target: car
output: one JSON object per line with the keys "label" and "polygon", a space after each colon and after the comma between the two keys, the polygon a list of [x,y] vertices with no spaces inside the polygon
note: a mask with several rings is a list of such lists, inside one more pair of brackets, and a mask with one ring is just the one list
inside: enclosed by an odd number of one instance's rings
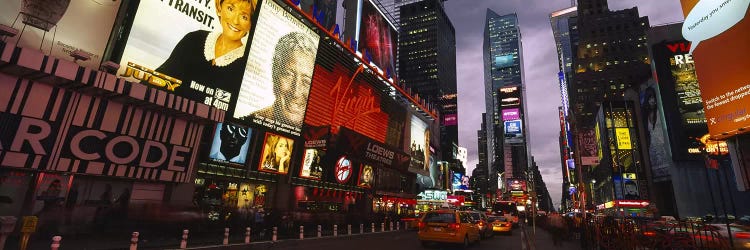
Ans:
{"label": "car", "polygon": [[488,222],[491,226],[493,233],[507,233],[508,235],[512,235],[512,222],[510,222],[507,218],[500,216],[492,216],[488,218]]}
{"label": "car", "polygon": [[729,241],[729,232],[726,224],[707,224],[701,228],[701,230],[693,234],[693,236],[698,246],[703,247],[717,247],[730,248],[730,246],[733,242],[734,249],[750,249],[750,228],[739,224],[730,224],[732,235],[732,242]]}
{"label": "car", "polygon": [[479,243],[481,239],[479,229],[474,222],[471,216],[467,212],[452,210],[437,210],[427,212],[423,215],[418,223],[418,237],[423,246],[427,247],[430,243],[455,243],[460,244],[465,248],[471,243]]}
{"label": "car", "polygon": [[478,211],[467,211],[468,214],[472,216],[473,219],[475,224],[479,227],[480,232],[480,236],[483,238],[488,238],[494,236],[494,234],[491,225],[489,224],[488,217],[486,214]]}

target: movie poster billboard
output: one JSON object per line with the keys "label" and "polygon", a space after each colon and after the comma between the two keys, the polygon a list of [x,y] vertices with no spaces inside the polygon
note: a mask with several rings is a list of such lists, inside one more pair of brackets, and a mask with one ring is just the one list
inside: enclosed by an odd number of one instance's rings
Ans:
{"label": "movie poster billboard", "polygon": [[669,151],[670,145],[667,133],[666,123],[664,117],[661,107],[663,107],[659,86],[652,80],[641,86],[641,98],[642,120],[645,124],[646,130],[646,143],[649,153],[652,175],[655,181],[659,181],[669,176],[670,174],[669,170],[672,164],[672,158]]}
{"label": "movie poster billboard", "polygon": [[357,184],[358,187],[365,188],[369,189],[373,187],[374,175],[374,170],[373,166],[365,164],[361,164],[360,168],[360,172]]}
{"label": "movie poster billboard", "polygon": [[290,163],[294,146],[294,141],[290,138],[273,133],[267,131],[263,145],[261,158],[259,162],[258,170],[268,172],[282,174],[288,174]]}
{"label": "movie poster billboard", "polygon": [[404,172],[408,169],[410,156],[396,148],[373,140],[348,128],[344,127],[340,131],[338,136],[336,149],[341,153],[346,154],[354,160],[363,162],[372,166],[389,168]]}
{"label": "movie poster billboard", "polygon": [[411,163],[409,169],[410,171],[424,175],[429,177],[429,161],[430,151],[429,147],[430,143],[430,131],[427,123],[417,116],[413,114],[411,118],[410,137],[410,145]]}
{"label": "movie poster billboard", "polygon": [[397,38],[398,34],[395,28],[370,0],[362,0],[361,13],[361,18],[359,32],[359,51],[364,51],[365,56],[369,55],[374,63],[385,72],[387,69],[391,72],[395,72],[396,58]]}
{"label": "movie poster billboard", "polygon": [[233,117],[254,123],[272,130],[294,136],[300,136],[315,65],[315,59],[318,51],[319,35],[273,1],[264,1],[259,12],[252,44],[249,49],[246,73],[239,90],[237,105],[234,111]]}
{"label": "movie poster billboard", "polygon": [[712,139],[723,139],[745,131],[750,127],[750,84],[750,60],[746,59],[750,52],[750,20],[750,14],[747,1],[712,1],[680,0],[685,19],[682,29],[682,34],[685,39],[691,42],[690,53],[694,62],[709,131]]}
{"label": "movie poster billboard", "polygon": [[209,154],[209,158],[216,161],[222,161],[235,163],[244,165],[246,161],[250,143],[251,133],[250,129],[231,123],[225,123],[227,122],[217,124],[211,148]]}
{"label": "movie poster billboard", "polygon": [[392,108],[396,110],[403,107],[394,105],[376,88],[366,80],[374,78],[364,72],[364,66],[355,64],[350,55],[337,51],[336,46],[328,43],[321,43],[321,51],[319,57],[321,62],[315,65],[315,72],[313,76],[313,84],[309,95],[311,100],[307,105],[307,113],[305,117],[305,124],[312,126],[330,126],[334,134],[338,133],[339,128],[345,127],[379,142],[385,142],[389,131],[389,124],[392,119],[405,120],[396,115],[392,118],[385,110]]}
{"label": "movie poster billboard", "polygon": [[129,81],[138,82],[170,92],[182,97],[227,111],[232,109],[236,102],[238,91],[244,75],[253,73],[245,70],[247,58],[246,50],[252,39],[255,12],[260,4],[261,0],[238,1],[167,1],[145,0],[139,2],[122,55],[119,62],[120,66],[117,74]]}
{"label": "movie poster billboard", "polygon": [[304,131],[303,135],[304,141],[304,154],[300,170],[299,177],[319,180],[322,178],[324,170],[324,164],[320,161],[324,159],[327,152],[328,144],[330,137],[330,126],[311,127],[307,126]]}
{"label": "movie poster billboard", "polygon": [[121,0],[93,1],[39,1],[17,0],[7,0],[2,2],[0,10],[0,23],[18,30],[18,35],[3,39],[8,44],[17,44],[21,47],[39,50],[54,57],[66,60],[73,61],[72,52],[77,51],[91,58],[87,60],[77,61],[77,63],[87,68],[98,69],[100,64],[121,3]]}

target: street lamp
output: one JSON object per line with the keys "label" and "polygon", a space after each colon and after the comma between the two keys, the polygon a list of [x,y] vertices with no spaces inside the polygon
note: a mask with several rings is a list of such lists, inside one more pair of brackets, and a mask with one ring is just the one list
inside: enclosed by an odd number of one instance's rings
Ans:
{"label": "street lamp", "polygon": [[592,200],[591,198],[592,203],[596,208],[597,204],[595,197],[595,192],[596,194],[595,187],[596,181],[597,180],[593,179],[591,181],[591,192]]}

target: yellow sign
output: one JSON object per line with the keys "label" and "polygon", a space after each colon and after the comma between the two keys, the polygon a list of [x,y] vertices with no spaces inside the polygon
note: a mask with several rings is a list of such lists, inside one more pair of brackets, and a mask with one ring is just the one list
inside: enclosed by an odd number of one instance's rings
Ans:
{"label": "yellow sign", "polygon": [[608,201],[610,202],[607,202],[603,205],[605,205],[605,208],[610,208],[614,206],[614,202],[612,201]]}
{"label": "yellow sign", "polygon": [[22,219],[22,225],[21,232],[24,233],[32,233],[36,231],[37,224],[38,220],[38,217],[34,216],[24,216]]}
{"label": "yellow sign", "polygon": [[635,180],[636,178],[636,174],[634,173],[624,173],[622,174],[624,179],[629,180]]}
{"label": "yellow sign", "polygon": [[615,130],[617,142],[617,148],[620,149],[632,149],[630,137],[629,130],[628,128],[616,128]]}

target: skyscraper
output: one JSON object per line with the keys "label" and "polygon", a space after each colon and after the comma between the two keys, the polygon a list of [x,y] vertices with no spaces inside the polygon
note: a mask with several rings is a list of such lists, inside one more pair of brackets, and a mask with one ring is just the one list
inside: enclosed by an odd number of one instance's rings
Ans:
{"label": "skyscraper", "polygon": [[486,16],[483,47],[485,95],[487,132],[487,161],[490,176],[497,175],[498,171],[503,172],[506,179],[515,176],[522,175],[528,164],[527,136],[528,134],[523,117],[525,112],[525,89],[524,85],[521,35],[518,25],[518,19],[516,14],[499,15],[488,8]]}
{"label": "skyscraper", "polygon": [[441,151],[443,160],[450,160],[453,144],[458,145],[458,132],[457,109],[456,49],[455,30],[443,7],[442,0],[424,0],[400,6],[400,21],[401,26],[399,38],[399,81],[418,95],[429,102],[437,104],[441,114]]}

